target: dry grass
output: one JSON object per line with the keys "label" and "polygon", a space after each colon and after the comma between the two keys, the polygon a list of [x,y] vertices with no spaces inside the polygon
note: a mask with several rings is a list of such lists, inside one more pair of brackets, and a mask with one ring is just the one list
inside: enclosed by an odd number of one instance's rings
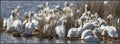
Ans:
{"label": "dry grass", "polygon": [[0,26],[1,28],[3,24],[3,20],[1,16],[0,17]]}
{"label": "dry grass", "polygon": [[0,33],[1,33],[5,30],[2,28],[3,22],[3,20],[1,16],[0,17]]}
{"label": "dry grass", "polygon": [[[84,4],[88,4],[88,8],[87,8],[89,12],[90,10],[92,15],[93,14],[96,12],[100,15],[99,16],[107,21],[106,18],[109,14],[112,14],[114,18],[119,18],[120,16],[120,11],[119,13],[120,9],[119,10],[120,7],[119,2],[115,1],[110,2],[106,5],[104,5],[102,1],[91,1],[89,2],[87,1],[82,4],[77,4],[77,6],[75,6],[73,10],[74,12],[73,11],[74,15],[74,19],[77,19],[79,15],[80,17],[84,11],[85,7],[84,9]],[[44,23],[41,23],[40,26],[42,28],[39,29],[40,33],[38,37],[39,39],[39,37],[42,38],[40,37],[45,38],[49,38],[53,39],[54,37],[57,38],[57,37],[54,31],[55,26],[53,26],[49,27],[49,28],[47,32],[48,33],[44,33],[42,32],[43,30]],[[68,17],[67,22],[65,25],[66,29],[66,36],[68,31],[71,27],[75,27],[74,23],[75,25],[75,22],[71,22],[71,19],[69,18]],[[80,10],[80,14],[76,13],[76,10]],[[120,29],[118,28],[117,28],[119,35],[120,33],[120,31],[119,33]],[[118,27],[120,27],[119,25]],[[108,7],[108,5],[109,5],[109,6]],[[116,24],[115,23],[115,25],[116,25]],[[77,25],[77,27],[78,27],[78,26]]]}
{"label": "dry grass", "polygon": [[[103,5],[103,1],[89,1],[83,2],[86,4],[79,4],[76,6],[76,10],[75,11],[79,9],[81,12],[79,15],[81,16],[81,15],[84,11],[84,5],[87,4],[88,4],[88,8],[87,8],[89,12],[90,10],[92,15],[93,14],[96,12],[100,15],[99,16],[107,21],[107,23],[108,23],[110,22],[106,19],[109,14],[113,14],[112,15],[114,19],[113,22],[113,26],[116,26],[119,36],[120,36],[120,26],[119,24],[118,26],[116,21],[119,17],[120,19],[120,1],[114,0],[115,1],[110,1],[109,3],[105,5],[104,3]],[[109,24],[109,25],[110,25],[111,24]],[[120,38],[119,39],[120,41]]]}

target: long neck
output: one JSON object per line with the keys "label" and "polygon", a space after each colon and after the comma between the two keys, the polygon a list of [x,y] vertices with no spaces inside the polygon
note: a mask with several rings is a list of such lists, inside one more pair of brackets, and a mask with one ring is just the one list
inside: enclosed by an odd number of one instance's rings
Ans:
{"label": "long neck", "polygon": [[29,22],[31,22],[31,18],[32,19],[30,15],[28,21]]}
{"label": "long neck", "polygon": [[19,15],[14,18],[18,20],[19,20],[20,16]]}
{"label": "long neck", "polygon": [[85,7],[85,13],[87,13],[87,7]]}
{"label": "long neck", "polygon": [[49,8],[48,4],[47,6],[46,4],[46,8]]}

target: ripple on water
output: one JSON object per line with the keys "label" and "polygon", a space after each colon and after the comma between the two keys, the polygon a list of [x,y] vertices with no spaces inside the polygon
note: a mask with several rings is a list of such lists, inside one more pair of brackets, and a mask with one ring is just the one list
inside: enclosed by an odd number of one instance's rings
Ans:
{"label": "ripple on water", "polygon": [[119,44],[119,42],[85,42],[81,40],[58,40],[54,39],[56,40],[50,39],[45,39],[41,40],[35,37],[34,36],[29,38],[21,37],[15,37],[10,34],[4,33],[2,33],[1,36],[1,43],[85,43],[90,44],[88,43],[92,44],[96,44],[103,43],[108,44],[112,43],[115,44]]}

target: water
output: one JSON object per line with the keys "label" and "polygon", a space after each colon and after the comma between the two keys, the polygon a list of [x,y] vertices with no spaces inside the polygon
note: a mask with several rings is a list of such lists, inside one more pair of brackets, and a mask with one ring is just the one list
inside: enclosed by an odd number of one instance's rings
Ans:
{"label": "water", "polygon": [[[17,5],[21,6],[20,15],[21,16],[25,13],[23,12],[34,11],[37,13],[38,13],[38,10],[37,5],[42,5],[40,4],[45,5],[45,1],[1,1],[1,15],[2,17],[6,17],[6,18],[10,16],[10,12],[15,8],[17,7]],[[2,43],[86,43],[81,41],[82,40],[53,40],[45,39],[41,40],[35,37],[28,38],[22,37],[15,37],[10,34],[6,33],[1,33],[0,36],[1,40],[0,41]],[[54,8],[56,4],[57,6],[59,3],[60,7],[64,8],[62,7],[64,7],[64,2],[66,1],[49,1],[49,4],[50,8]],[[69,1],[67,2],[75,4],[74,7],[77,3],[77,1]],[[101,42],[86,42],[89,43],[95,43],[93,44],[103,43]],[[116,44],[119,42],[113,42],[112,43]],[[110,43],[109,41],[108,44]]]}
{"label": "water", "polygon": [[[45,5],[45,3],[46,1],[1,1],[1,16],[4,17],[9,17],[10,16],[10,12],[16,8],[18,4],[20,7],[21,5],[20,14],[21,15],[22,15],[26,12],[31,11],[36,11],[34,12],[38,13],[38,10],[37,5]],[[55,7],[55,6],[59,4],[61,8],[62,7],[63,9],[64,5],[64,2],[66,1],[48,1],[49,2],[49,6],[51,9]],[[67,1],[70,3],[76,4],[74,6],[78,3],[75,1]]]}
{"label": "water", "polygon": [[28,38],[22,37],[15,37],[11,35],[13,34],[9,34],[4,32],[5,33],[1,33],[0,36],[1,34],[0,38],[1,36],[1,43],[81,43],[80,40],[58,40],[56,39],[57,40],[47,39],[40,40],[39,38],[33,37]]}
{"label": "water", "polygon": [[[0,36],[1,34],[0,38],[1,36],[1,41],[0,42],[3,43],[85,43],[90,44],[88,43],[92,44],[90,43],[94,44],[98,44],[103,42],[85,42],[81,40],[56,40],[58,39],[54,40],[50,39],[45,39],[41,40],[35,37],[26,38],[24,37],[15,37],[10,34],[3,32],[5,33],[1,33]],[[105,44],[109,44],[110,43],[115,44],[119,44],[119,42],[105,42]]]}

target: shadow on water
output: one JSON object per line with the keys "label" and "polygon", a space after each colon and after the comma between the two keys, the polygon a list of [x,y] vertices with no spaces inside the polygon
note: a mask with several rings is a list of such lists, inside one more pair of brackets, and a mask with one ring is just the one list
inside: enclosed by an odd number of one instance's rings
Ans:
{"label": "shadow on water", "polygon": [[1,36],[0,35],[1,41],[1,43],[81,43],[94,44],[104,43],[107,44],[111,43],[114,44],[119,44],[119,40],[118,42],[87,42],[80,40],[66,40],[52,39],[46,39],[40,40],[40,39],[33,36],[28,38],[24,37],[15,37],[11,34],[9,34],[4,32],[0,34]]}

